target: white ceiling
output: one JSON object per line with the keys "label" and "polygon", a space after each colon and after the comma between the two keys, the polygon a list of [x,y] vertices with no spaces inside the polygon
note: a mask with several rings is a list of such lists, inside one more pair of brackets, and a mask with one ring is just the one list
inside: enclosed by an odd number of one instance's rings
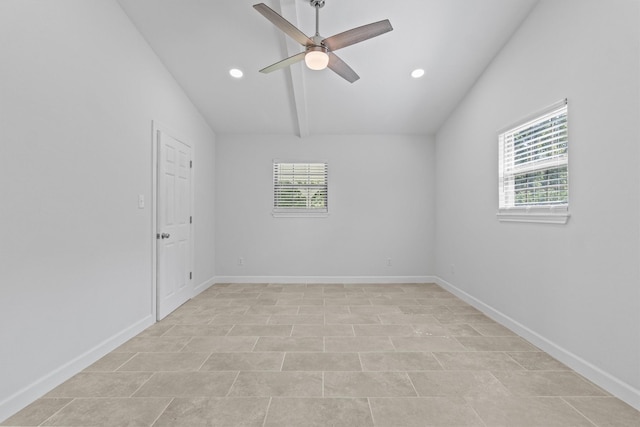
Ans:
{"label": "white ceiling", "polygon": [[[257,71],[304,49],[292,41],[252,7],[258,0],[118,0],[127,14],[215,131],[220,134],[248,133],[313,135],[320,134],[433,134],[525,18],[538,0],[328,0],[320,12],[320,34],[327,37],[355,27],[384,19],[392,21],[393,31],[338,51],[338,55],[360,75],[360,80],[350,84],[328,69],[312,72],[301,63],[266,75]],[[262,0],[309,36],[315,33],[315,13],[308,0]],[[231,78],[227,72],[234,67],[242,69],[245,76],[238,80]],[[427,73],[420,79],[410,78],[410,71],[422,67]]]}

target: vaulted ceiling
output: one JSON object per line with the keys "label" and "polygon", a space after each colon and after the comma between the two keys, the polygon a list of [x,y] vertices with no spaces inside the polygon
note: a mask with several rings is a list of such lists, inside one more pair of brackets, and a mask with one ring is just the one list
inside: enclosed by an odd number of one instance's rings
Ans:
{"label": "vaulted ceiling", "polygon": [[[303,47],[285,35],[252,7],[258,0],[118,0],[124,10],[214,130],[220,134],[294,134],[304,136],[322,134],[430,134],[434,133],[530,12],[538,0],[328,0],[320,12],[320,33],[326,37],[372,22],[389,19],[395,30],[340,50],[337,54],[361,76],[355,83],[350,83],[329,70],[311,71],[301,62],[269,74],[262,74],[258,70],[301,51]],[[315,12],[308,0],[261,0],[309,36],[315,33]],[[230,68],[240,68],[245,74],[239,80],[228,75]],[[418,68],[425,69],[425,75],[417,80],[410,76],[411,71]]]}

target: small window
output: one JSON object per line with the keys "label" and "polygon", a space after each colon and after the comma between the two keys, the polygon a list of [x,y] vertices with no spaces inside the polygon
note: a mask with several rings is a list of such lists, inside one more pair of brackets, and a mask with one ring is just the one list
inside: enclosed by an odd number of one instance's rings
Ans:
{"label": "small window", "polygon": [[326,216],[328,212],[328,166],[326,162],[320,163],[300,163],[273,161],[274,199],[273,210],[274,216]]}
{"label": "small window", "polygon": [[563,100],[527,119],[521,121],[499,134],[499,208],[498,219],[508,221],[566,223],[568,216],[569,189],[568,184],[568,130],[567,101]]}

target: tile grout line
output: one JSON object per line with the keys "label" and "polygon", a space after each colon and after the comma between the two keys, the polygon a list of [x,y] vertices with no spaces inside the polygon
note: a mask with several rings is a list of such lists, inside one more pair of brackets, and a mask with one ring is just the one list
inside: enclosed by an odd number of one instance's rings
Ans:
{"label": "tile grout line", "polygon": [[212,352],[210,352],[206,358],[205,357],[203,361],[200,365],[196,371],[197,372],[205,372],[201,370],[208,360],[212,357],[214,353]]}
{"label": "tile grout line", "polygon": [[508,351],[502,351],[502,353],[506,355],[509,359],[513,361],[523,369],[523,370],[528,371],[530,370],[526,368],[526,367],[511,356]]}
{"label": "tile grout line", "polygon": [[152,427],[154,426],[166,411],[176,398],[174,397],[172,397],[165,407],[159,414],[155,419],[150,425]]}
{"label": "tile grout line", "polygon": [[228,337],[231,332],[235,327],[237,325],[231,325],[231,328],[227,331],[225,335],[223,335],[224,337]]}
{"label": "tile grout line", "polygon": [[[121,368],[134,358],[135,356],[139,354],[139,352],[136,352],[124,362],[114,369],[115,370],[109,371],[106,372],[120,372],[119,369]],[[85,368],[84,372],[101,372],[99,371],[86,371],[86,369]]]}
{"label": "tile grout line", "polygon": [[598,427],[598,424],[581,411],[565,399],[568,396],[558,396],[562,401],[572,409],[574,410],[583,417],[594,426]]}
{"label": "tile grout line", "polygon": [[413,389],[416,394],[415,398],[416,397],[422,397],[415,386],[414,383],[409,374],[409,372],[405,371],[406,372],[402,372],[407,376],[407,378]]}
{"label": "tile grout line", "polygon": [[372,424],[374,427],[376,424],[375,419],[373,413],[370,398],[368,397],[365,399],[367,400],[367,404],[369,408],[369,412],[371,416]]}
{"label": "tile grout line", "polygon": [[439,352],[435,352],[431,351],[433,352],[429,352],[436,361],[440,367],[441,369],[441,370],[445,371],[447,370],[442,363],[435,354]]}
{"label": "tile grout line", "polygon": [[387,336],[386,338],[388,339],[392,346],[394,350],[394,352],[398,352],[398,350],[394,342],[393,341],[391,336]]}
{"label": "tile grout line", "polygon": [[[159,372],[157,371],[151,371],[151,375],[143,382],[141,383],[139,387],[137,387],[135,391],[128,396],[128,398],[133,398],[136,393],[153,378]],[[150,371],[143,371],[148,373]]]}
{"label": "tile grout line", "polygon": [[469,403],[469,401],[470,397],[464,396],[463,397],[463,401],[464,399],[465,403],[473,412],[480,421],[484,427],[488,427],[484,420],[477,411],[474,406]]}
{"label": "tile grout line", "polygon": [[219,315],[220,314],[216,314],[215,310],[213,314],[211,317],[208,322],[204,323],[207,325],[213,325],[212,322],[214,321],[215,317]]}
{"label": "tile grout line", "polygon": [[239,376],[241,371],[237,371],[237,373],[229,389],[225,395],[225,396],[223,397],[228,398]]}
{"label": "tile grout line", "polygon": [[46,425],[47,421],[48,421],[53,418],[53,417],[59,413],[77,399],[78,398],[73,398],[59,409],[56,411],[46,419],[44,420],[39,424],[37,425],[42,426]]}
{"label": "tile grout line", "polygon": [[261,337],[259,336],[257,336],[253,346],[252,345],[252,349],[249,351],[253,353],[254,352]]}
{"label": "tile grout line", "polygon": [[[176,353],[182,353],[184,350],[191,342],[194,338],[194,336],[190,336],[188,340],[185,343]],[[156,351],[152,351],[154,352],[149,352],[152,353],[160,353]]]}
{"label": "tile grout line", "polygon": [[165,331],[161,334],[159,335],[162,337],[167,336],[166,334],[176,327],[175,323],[174,325],[172,325]]}
{"label": "tile grout line", "polygon": [[264,419],[262,425],[263,427],[267,425],[266,424],[270,409],[273,398],[271,395],[269,398],[269,400],[265,413]]}

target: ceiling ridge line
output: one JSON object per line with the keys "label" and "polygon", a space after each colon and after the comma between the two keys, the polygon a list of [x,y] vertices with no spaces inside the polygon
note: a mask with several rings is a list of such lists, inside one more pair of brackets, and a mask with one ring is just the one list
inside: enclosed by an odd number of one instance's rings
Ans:
{"label": "ceiling ridge line", "polygon": [[[304,73],[301,63],[288,66],[288,72],[290,76],[292,100],[295,113],[295,118],[299,137],[304,138],[310,136],[309,125],[309,117],[307,109],[307,102]],[[299,28],[298,12],[295,0],[279,0],[282,18],[283,17],[295,26]],[[299,45],[288,37],[284,37],[287,57],[299,53]]]}

